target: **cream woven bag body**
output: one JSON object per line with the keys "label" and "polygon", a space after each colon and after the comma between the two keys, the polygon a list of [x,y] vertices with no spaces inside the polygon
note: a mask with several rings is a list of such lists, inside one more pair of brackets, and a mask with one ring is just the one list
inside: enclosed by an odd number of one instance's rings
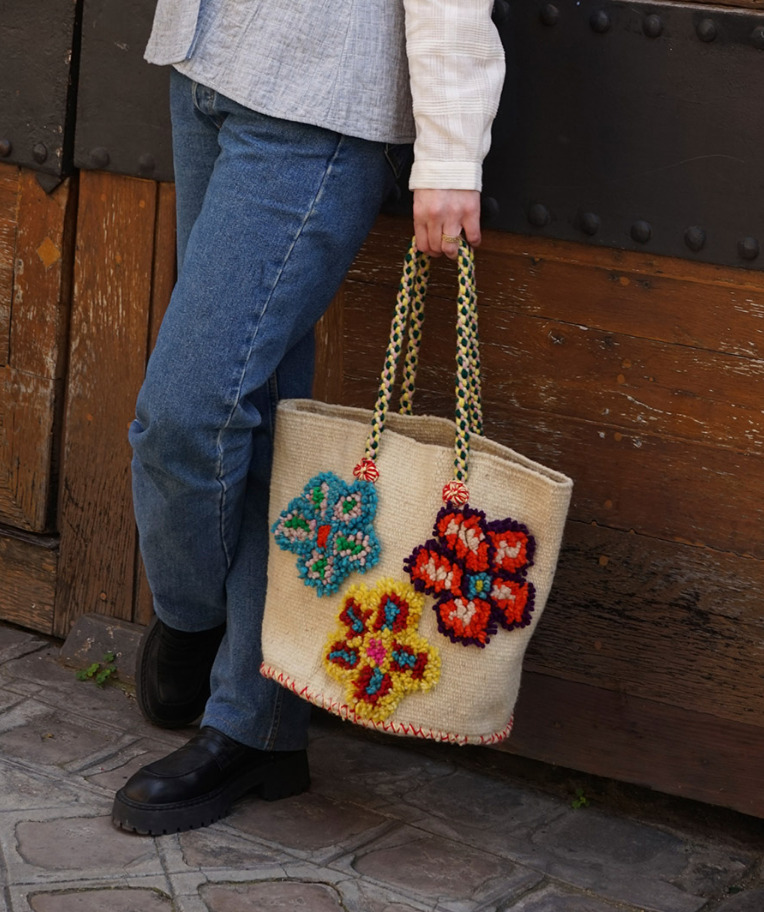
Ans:
{"label": "cream woven bag body", "polygon": [[[464,743],[493,743],[509,736],[525,650],[546,602],[556,565],[572,487],[570,479],[482,436],[476,306],[471,250],[464,243],[459,254],[458,343],[455,421],[411,414],[428,263],[413,247],[406,259],[377,403],[373,412],[306,400],[284,400],[278,406],[269,511],[273,537],[269,553],[267,599],[262,635],[262,673],[315,704],[353,722],[393,733]],[[388,414],[394,377],[404,339],[408,340],[402,385],[401,414]]]}

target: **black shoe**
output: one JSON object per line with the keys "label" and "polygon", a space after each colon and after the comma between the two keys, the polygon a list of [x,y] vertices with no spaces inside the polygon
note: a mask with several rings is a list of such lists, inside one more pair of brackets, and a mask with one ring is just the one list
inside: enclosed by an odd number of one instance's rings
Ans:
{"label": "black shoe", "polygon": [[138,705],[147,720],[160,727],[177,728],[189,725],[200,716],[210,695],[210,674],[220,643],[225,632],[225,625],[197,633],[189,633],[172,629],[155,617],[144,632],[138,651],[136,674],[136,693]]}
{"label": "black shoe", "polygon": [[245,746],[212,728],[205,726],[186,744],[166,757],[138,770],[116,794],[112,812],[112,821],[118,827],[144,835],[154,836],[179,832],[208,825],[226,815],[234,802],[248,792],[257,793],[262,799],[272,801],[301,793],[309,787],[310,782],[306,750],[267,752]]}

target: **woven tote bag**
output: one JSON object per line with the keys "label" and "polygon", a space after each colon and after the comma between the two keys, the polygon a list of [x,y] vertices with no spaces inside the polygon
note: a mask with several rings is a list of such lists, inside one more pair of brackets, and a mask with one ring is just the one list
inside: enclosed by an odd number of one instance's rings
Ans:
{"label": "woven tote bag", "polygon": [[[482,436],[480,369],[472,250],[463,242],[459,254],[455,421],[411,414],[429,262],[413,245],[405,260],[377,402],[373,411],[303,400],[284,400],[278,406],[270,500],[271,531],[261,673],[315,704],[354,723],[392,733],[460,743],[495,743],[510,735],[525,649],[546,603],[556,565],[572,487],[571,479]],[[399,414],[390,412],[392,389],[404,348]]]}

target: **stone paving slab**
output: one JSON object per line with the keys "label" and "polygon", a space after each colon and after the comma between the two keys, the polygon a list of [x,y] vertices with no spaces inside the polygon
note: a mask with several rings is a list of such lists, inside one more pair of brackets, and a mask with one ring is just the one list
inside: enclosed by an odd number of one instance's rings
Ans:
{"label": "stone paving slab", "polygon": [[[694,892],[692,878],[687,876],[688,846],[679,836],[633,820],[622,820],[587,807],[584,812],[566,814],[535,835],[533,845],[523,857],[526,863],[558,879],[588,889],[597,894],[615,900],[634,903],[654,912],[697,912],[705,903],[705,898]],[[687,884],[685,890],[674,886],[672,881],[683,875]],[[739,859],[729,860],[737,867]]]}
{"label": "stone paving slab", "polygon": [[554,885],[549,885],[522,898],[516,903],[511,906],[512,912],[643,912],[643,910],[630,905],[626,906],[620,903],[616,905],[592,895],[573,891]]}
{"label": "stone paving slab", "polygon": [[114,655],[119,680],[128,684],[133,684],[135,680],[134,672],[140,635],[133,624],[114,618],[106,618],[102,615],[86,614],[77,619],[60,651],[61,662],[68,667],[78,669],[85,667],[94,662],[102,662],[107,654]]}
{"label": "stone paving slab", "polygon": [[718,908],[718,912],[762,912],[764,909],[764,888],[761,888],[739,893],[724,900]]}
{"label": "stone paving slab", "polygon": [[159,891],[142,888],[93,889],[84,891],[61,891],[31,894],[29,898],[30,908],[36,912],[105,912],[172,912],[173,903],[171,897]]}
{"label": "stone paving slab", "polygon": [[392,824],[388,819],[358,805],[328,798],[311,791],[303,795],[276,802],[243,803],[228,818],[229,825],[243,832],[277,844],[297,855],[318,864],[325,864],[334,859],[351,852],[359,845],[367,843],[388,830]]}
{"label": "stone paving slab", "polygon": [[435,900],[437,907],[457,911],[505,903],[539,883],[543,879],[538,873],[486,852],[426,833],[414,827],[403,826],[384,837],[373,842],[356,854],[350,865],[354,872],[379,884],[389,884],[403,893],[421,900]]}
{"label": "stone paving slab", "polygon": [[[413,742],[360,731],[318,713],[311,731],[312,788],[307,794],[277,803],[241,800],[228,819],[203,830],[152,839],[117,831],[109,822],[113,793],[134,770],[184,743],[191,731],[162,732],[142,720],[130,690],[77,681],[73,668],[60,665],[56,645],[35,635],[0,625],[0,880],[0,912],[275,912],[304,909],[308,912],[764,912],[764,823],[759,837],[752,827],[696,828],[678,813],[671,823],[606,804],[573,810],[569,796],[524,780],[504,755]],[[129,657],[141,632],[131,625],[111,625],[114,649]],[[96,621],[71,652],[77,665],[91,637],[93,656],[103,647]]]}

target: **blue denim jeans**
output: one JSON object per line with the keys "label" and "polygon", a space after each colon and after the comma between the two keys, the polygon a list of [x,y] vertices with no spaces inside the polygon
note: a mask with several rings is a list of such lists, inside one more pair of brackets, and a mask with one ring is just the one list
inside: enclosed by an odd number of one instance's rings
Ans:
{"label": "blue denim jeans", "polygon": [[313,326],[326,308],[371,227],[394,177],[385,146],[314,127],[262,116],[173,71],[171,96],[178,216],[178,280],[149,363],[129,435],[133,450],[133,493],[142,552],[158,618],[177,630],[202,631],[226,622],[227,629],[211,674],[212,694],[201,721],[256,749],[301,749],[306,743],[308,705],[260,674],[260,631],[265,598],[269,531],[267,517],[275,407],[279,398],[310,396],[313,370]]}

